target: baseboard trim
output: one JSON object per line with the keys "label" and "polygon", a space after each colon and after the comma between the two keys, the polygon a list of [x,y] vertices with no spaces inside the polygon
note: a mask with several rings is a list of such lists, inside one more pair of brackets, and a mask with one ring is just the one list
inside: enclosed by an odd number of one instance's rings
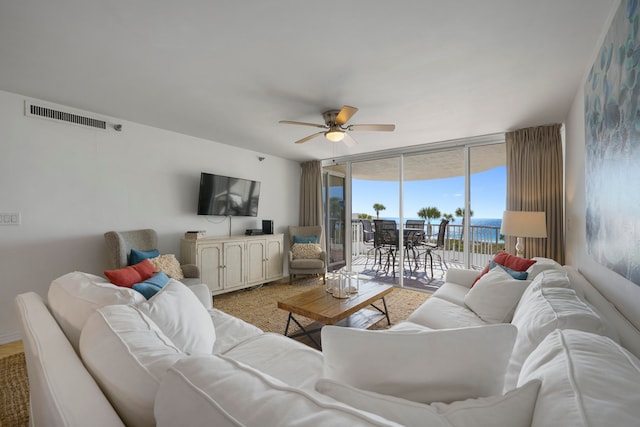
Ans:
{"label": "baseboard trim", "polygon": [[4,334],[0,334],[0,345],[5,344],[12,342],[17,341],[22,339],[21,333],[18,331],[13,331],[15,332],[11,332]]}

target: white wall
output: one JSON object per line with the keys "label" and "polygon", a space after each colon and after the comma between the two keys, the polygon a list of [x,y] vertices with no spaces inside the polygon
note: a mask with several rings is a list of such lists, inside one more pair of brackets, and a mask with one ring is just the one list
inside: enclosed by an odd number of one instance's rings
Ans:
{"label": "white wall", "polygon": [[[566,122],[566,178],[567,234],[567,263],[575,266],[611,301],[638,327],[640,327],[640,287],[596,262],[587,252],[586,239],[585,150],[584,91],[584,84],[586,80],[586,70],[580,89],[576,95]],[[594,58],[601,47],[599,43],[594,49]],[[611,18],[618,6],[617,1],[611,13]],[[607,29],[604,29],[600,39],[604,39]],[[628,191],[637,191],[634,187]]]}
{"label": "white wall", "polygon": [[45,297],[50,283],[56,277],[75,270],[101,274],[106,266],[106,252],[103,233],[109,230],[153,228],[159,232],[159,252],[179,254],[179,240],[186,230],[206,230],[208,235],[229,235],[229,219],[196,215],[199,178],[202,171],[262,181],[258,218],[236,217],[232,219],[232,234],[243,234],[246,228],[261,228],[261,219],[273,219],[277,233],[285,233],[287,224],[298,224],[298,210],[300,165],[296,162],[266,155],[263,162],[257,160],[263,154],[124,121],[122,132],[95,130],[23,116],[25,97],[0,91],[0,212],[21,212],[20,226],[0,226],[0,344],[19,338],[19,327],[13,304],[14,296],[32,290]]}

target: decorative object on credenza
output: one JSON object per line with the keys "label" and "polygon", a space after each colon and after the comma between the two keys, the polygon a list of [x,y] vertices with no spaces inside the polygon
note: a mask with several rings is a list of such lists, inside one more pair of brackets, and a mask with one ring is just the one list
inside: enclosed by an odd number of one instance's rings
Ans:
{"label": "decorative object on credenza", "polygon": [[274,233],[274,229],[273,220],[262,220],[262,229],[265,235],[266,234],[272,234]]}
{"label": "decorative object on credenza", "polygon": [[626,0],[621,2],[586,81],[584,90],[585,98],[585,160],[586,244],[588,252],[596,261],[640,286],[640,229],[637,225],[640,214],[640,194],[635,188],[640,181],[640,130],[637,117],[640,106],[640,82],[637,77],[640,70],[639,55],[638,25],[640,6],[638,2]]}
{"label": "decorative object on credenza", "polygon": [[204,230],[192,230],[194,231],[189,231],[185,232],[185,239],[200,239],[206,237],[206,231]]}
{"label": "decorative object on credenza", "polygon": [[526,237],[535,238],[547,238],[546,221],[546,217],[545,212],[519,211],[504,211],[500,233],[506,236],[513,236],[517,237],[516,251],[516,255],[520,257],[524,257],[524,243],[522,238]]}

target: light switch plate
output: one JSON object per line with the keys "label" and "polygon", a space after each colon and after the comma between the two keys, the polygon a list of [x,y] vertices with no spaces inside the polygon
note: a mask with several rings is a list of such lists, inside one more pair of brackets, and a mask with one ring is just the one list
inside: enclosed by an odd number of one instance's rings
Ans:
{"label": "light switch plate", "polygon": [[20,212],[0,212],[0,225],[20,225],[21,221],[21,217]]}

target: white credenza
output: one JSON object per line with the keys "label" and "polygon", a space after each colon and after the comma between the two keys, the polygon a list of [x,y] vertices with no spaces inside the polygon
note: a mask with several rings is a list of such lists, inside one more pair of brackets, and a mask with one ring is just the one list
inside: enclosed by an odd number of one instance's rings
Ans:
{"label": "white credenza", "polygon": [[281,279],[283,275],[283,234],[272,234],[274,235],[214,237],[196,239],[181,239],[181,264],[195,264],[199,267],[201,281],[206,284],[214,295],[241,289],[259,284]]}

